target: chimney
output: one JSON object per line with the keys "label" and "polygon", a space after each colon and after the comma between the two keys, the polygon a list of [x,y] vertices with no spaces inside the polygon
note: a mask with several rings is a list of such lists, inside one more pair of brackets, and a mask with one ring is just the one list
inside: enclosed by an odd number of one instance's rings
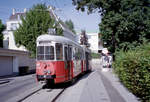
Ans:
{"label": "chimney", "polygon": [[15,15],[15,9],[13,8],[12,16],[13,15]]}
{"label": "chimney", "polygon": [[24,13],[26,13],[27,12],[27,8],[24,8]]}

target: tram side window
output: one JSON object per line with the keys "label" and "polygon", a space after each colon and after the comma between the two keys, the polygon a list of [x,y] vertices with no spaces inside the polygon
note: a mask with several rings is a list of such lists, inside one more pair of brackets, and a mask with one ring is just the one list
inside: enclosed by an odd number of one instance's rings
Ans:
{"label": "tram side window", "polygon": [[56,43],[56,59],[59,60],[63,60],[63,49],[62,44],[58,43]]}
{"label": "tram side window", "polygon": [[78,54],[78,50],[79,49],[75,48],[75,60],[76,60],[80,59],[78,57],[79,52]]}
{"label": "tram side window", "polygon": [[66,47],[64,48],[64,52],[65,56],[64,54],[65,60],[68,60],[68,48]]}
{"label": "tram side window", "polygon": [[75,55],[75,48],[73,48],[72,51],[72,58],[74,61],[76,56]]}
{"label": "tram side window", "polygon": [[80,49],[76,48],[75,53],[75,59],[77,60],[81,60],[82,56],[82,51]]}
{"label": "tram side window", "polygon": [[54,60],[54,47],[52,46],[45,46],[45,60]]}
{"label": "tram side window", "polygon": [[69,51],[68,54],[69,60],[72,60],[72,49],[73,48],[69,47]]}
{"label": "tram side window", "polygon": [[83,52],[80,48],[79,50],[79,54],[80,52],[79,59],[82,60],[83,54]]}
{"label": "tram side window", "polygon": [[81,48],[80,52],[81,56],[80,54],[80,59],[83,60],[84,58],[84,52]]}
{"label": "tram side window", "polygon": [[38,46],[37,49],[37,60],[44,60],[44,46]]}

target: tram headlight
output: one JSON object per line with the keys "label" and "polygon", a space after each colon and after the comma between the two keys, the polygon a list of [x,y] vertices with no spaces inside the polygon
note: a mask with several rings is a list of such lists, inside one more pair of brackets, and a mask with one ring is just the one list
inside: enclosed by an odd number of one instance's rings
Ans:
{"label": "tram headlight", "polygon": [[47,73],[50,74],[52,72],[49,70],[47,70]]}
{"label": "tram headlight", "polygon": [[36,67],[40,67],[40,63],[38,63],[37,62]]}

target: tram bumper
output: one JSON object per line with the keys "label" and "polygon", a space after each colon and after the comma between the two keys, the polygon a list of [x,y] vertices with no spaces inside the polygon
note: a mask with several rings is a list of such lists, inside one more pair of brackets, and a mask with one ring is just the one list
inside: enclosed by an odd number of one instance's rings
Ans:
{"label": "tram bumper", "polygon": [[56,75],[37,75],[37,79],[40,80],[48,79],[52,79],[56,78]]}

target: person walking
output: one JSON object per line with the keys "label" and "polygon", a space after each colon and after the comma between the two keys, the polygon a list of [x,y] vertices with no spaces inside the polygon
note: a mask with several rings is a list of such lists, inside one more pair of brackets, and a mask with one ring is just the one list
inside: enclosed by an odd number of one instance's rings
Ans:
{"label": "person walking", "polygon": [[107,48],[103,48],[102,51],[102,55],[100,60],[101,62],[102,67],[101,65],[102,71],[104,71],[105,72],[110,70],[110,69],[112,65],[112,57],[109,53],[108,49]]}

